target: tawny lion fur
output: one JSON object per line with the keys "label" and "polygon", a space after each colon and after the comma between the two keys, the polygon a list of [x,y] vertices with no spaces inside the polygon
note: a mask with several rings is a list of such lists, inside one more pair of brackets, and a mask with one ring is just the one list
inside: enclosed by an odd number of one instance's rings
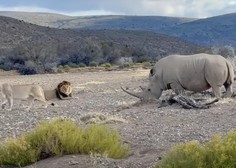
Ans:
{"label": "tawny lion fur", "polygon": [[28,111],[33,107],[35,99],[44,103],[44,108],[47,108],[48,104],[53,105],[55,104],[51,103],[51,104],[47,101],[55,98],[62,99],[67,99],[68,97],[72,97],[71,92],[72,94],[72,88],[71,83],[67,81],[62,81],[64,82],[59,83],[56,89],[48,90],[43,90],[43,89],[40,85],[34,84],[17,85],[13,85],[6,83],[3,84],[1,88],[3,98],[2,107],[2,108],[6,108],[5,107],[8,102],[9,108],[6,110],[11,111],[13,106],[13,101],[18,99],[19,100],[30,100],[30,105],[25,109]]}

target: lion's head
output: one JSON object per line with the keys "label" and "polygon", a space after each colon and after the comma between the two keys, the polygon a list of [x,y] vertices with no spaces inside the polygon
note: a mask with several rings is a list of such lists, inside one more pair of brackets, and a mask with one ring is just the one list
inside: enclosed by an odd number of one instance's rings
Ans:
{"label": "lion's head", "polygon": [[72,97],[72,87],[70,82],[66,81],[61,81],[63,82],[59,83],[56,90],[57,90],[57,96],[61,99],[63,99],[63,97]]}

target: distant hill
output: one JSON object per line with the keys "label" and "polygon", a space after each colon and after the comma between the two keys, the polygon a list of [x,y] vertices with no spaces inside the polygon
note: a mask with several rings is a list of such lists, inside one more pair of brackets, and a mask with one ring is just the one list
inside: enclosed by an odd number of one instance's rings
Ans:
{"label": "distant hill", "polygon": [[223,45],[231,45],[235,47],[236,49],[236,13],[232,13],[232,14],[223,15],[209,18],[196,20],[191,22],[181,24],[171,27],[167,27],[163,29],[160,30],[160,32],[166,34],[178,37],[195,43],[201,45],[212,45],[210,46],[218,45],[222,46]]}
{"label": "distant hill", "polygon": [[[58,65],[60,64],[73,63],[83,63],[88,64],[92,61],[96,61],[98,63],[108,62],[113,63],[118,59],[122,57],[132,57],[135,61],[156,60],[167,55],[175,53],[184,54],[196,53],[202,51],[202,48],[192,43],[173,37],[152,32],[144,31],[122,30],[87,30],[59,29],[41,26],[24,22],[24,21],[6,17],[0,16],[0,65],[3,64],[8,67],[14,66],[19,67],[30,65],[33,68],[47,64],[51,62]],[[11,61],[11,65],[5,65],[5,63]],[[44,70],[47,68],[43,66]],[[48,66],[52,66],[50,63]]]}
{"label": "distant hill", "polygon": [[69,20],[73,18],[73,17],[68,16],[59,14],[49,13],[42,13],[24,12],[2,11],[0,11],[0,16],[4,16],[14,18],[20,20],[22,20],[26,22],[43,26],[46,26],[58,28],[57,22],[60,22],[60,20]]}
{"label": "distant hill", "polygon": [[72,29],[95,30],[133,30],[150,31],[165,34],[170,36],[174,36],[203,46],[217,46],[230,45],[236,48],[236,13],[224,15],[208,18],[203,19],[191,18],[167,17],[159,16],[119,16],[115,15],[107,16],[99,16],[77,17],[68,16],[56,14],[46,13],[38,13],[16,12],[0,12],[0,16],[6,16],[18,19],[27,22],[43,26],[48,26],[50,27],[63,29],[68,28]]}
{"label": "distant hill", "polygon": [[[26,23],[26,22],[8,17],[4,17],[0,16],[0,48],[9,47],[11,48],[21,43],[28,42],[40,40],[45,41],[49,40],[61,42],[83,42],[85,38],[93,38],[97,41],[111,41],[117,44],[124,45],[137,45],[140,47],[150,47],[155,48],[160,50],[164,50],[172,52],[181,52],[189,47],[189,50],[199,48],[195,45],[171,36],[164,35],[152,32],[141,31],[121,30],[82,30],[64,29],[60,29],[52,28]],[[175,48],[176,51],[172,50]]]}
{"label": "distant hill", "polygon": [[85,16],[81,17],[75,16],[69,16],[57,14],[49,13],[41,13],[19,12],[10,12],[4,11],[6,12],[0,12],[0,16],[4,16],[11,17],[16,19],[23,20],[26,22],[35,24],[43,26],[47,26],[55,28],[59,28],[86,29],[123,29],[132,30],[157,31],[163,28],[167,27],[171,27],[177,25],[195,20],[197,19],[192,18],[183,18],[175,17],[153,16],[124,16],[120,15],[96,16]]}

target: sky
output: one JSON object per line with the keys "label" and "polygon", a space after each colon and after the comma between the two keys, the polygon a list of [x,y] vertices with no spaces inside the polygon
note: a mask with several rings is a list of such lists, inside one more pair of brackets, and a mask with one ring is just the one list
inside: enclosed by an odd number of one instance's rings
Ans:
{"label": "sky", "polygon": [[44,12],[57,13],[75,16],[100,15],[134,15],[167,16],[180,17],[199,18],[203,18],[215,16],[230,13],[236,13],[236,0],[0,0],[0,11],[16,11],[39,12]]}

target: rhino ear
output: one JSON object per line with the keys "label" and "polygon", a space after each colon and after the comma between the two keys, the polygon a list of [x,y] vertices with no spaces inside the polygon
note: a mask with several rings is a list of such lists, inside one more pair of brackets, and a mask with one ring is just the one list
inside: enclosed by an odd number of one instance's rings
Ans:
{"label": "rhino ear", "polygon": [[154,69],[153,67],[150,71],[150,76],[153,76],[154,74]]}

